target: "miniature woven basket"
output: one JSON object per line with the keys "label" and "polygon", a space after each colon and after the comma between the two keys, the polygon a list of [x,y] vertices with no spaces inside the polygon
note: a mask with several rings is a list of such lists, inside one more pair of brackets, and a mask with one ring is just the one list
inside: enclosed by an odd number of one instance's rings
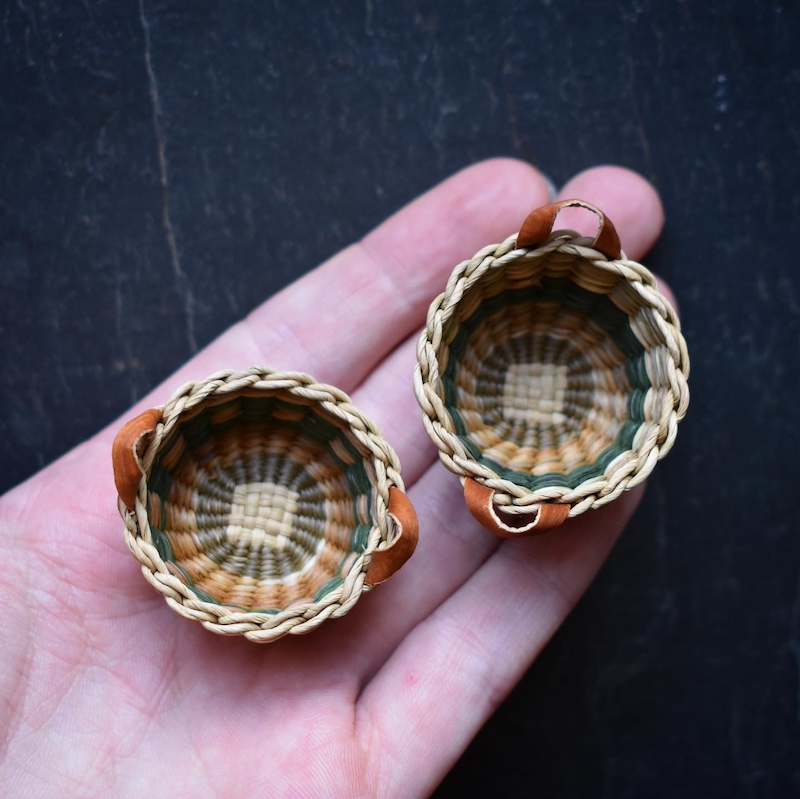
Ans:
{"label": "miniature woven basket", "polygon": [[326,619],[347,614],[363,592],[390,576],[413,552],[417,538],[416,515],[404,492],[396,455],[371,421],[356,409],[344,392],[299,373],[283,373],[256,368],[241,372],[220,372],[200,382],[185,384],[163,407],[150,410],[125,425],[114,442],[113,457],[120,512],[126,524],[126,541],[146,577],[175,611],[217,633],[242,635],[254,641],[272,641],[287,633],[307,633]]}
{"label": "miniature woven basket", "polygon": [[[568,200],[533,211],[518,234],[498,245],[488,246],[454,269],[444,291],[430,306],[426,328],[419,342],[415,387],[427,433],[437,446],[444,465],[462,479],[467,506],[484,526],[503,537],[546,532],[569,518],[606,504],[643,481],[675,442],[678,423],[687,411],[689,360],[676,313],[658,289],[652,273],[623,255],[615,229],[598,208],[579,200]],[[570,230],[552,231],[557,214],[566,206],[582,206],[596,214],[600,223],[596,238],[586,238]]]}

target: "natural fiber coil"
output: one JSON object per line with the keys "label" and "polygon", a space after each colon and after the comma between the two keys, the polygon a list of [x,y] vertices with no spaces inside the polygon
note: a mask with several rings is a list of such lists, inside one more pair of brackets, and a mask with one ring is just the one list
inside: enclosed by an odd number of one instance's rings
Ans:
{"label": "natural fiber coil", "polygon": [[[444,465],[462,479],[470,511],[499,536],[541,532],[587,510],[607,504],[642,481],[672,446],[688,404],[689,359],[676,313],[658,289],[652,273],[622,254],[614,227],[596,207],[574,199],[535,210],[517,235],[485,248],[453,270],[443,293],[430,305],[426,328],[419,342],[415,387],[427,433],[437,446]],[[595,240],[567,230],[551,232],[557,213],[568,205],[584,206],[598,215],[601,224]]]}
{"label": "natural fiber coil", "polygon": [[255,367],[243,372],[221,372],[199,382],[186,384],[161,408],[154,409],[129,422],[116,437],[113,456],[120,511],[126,525],[126,541],[148,580],[175,611],[217,633],[243,635],[254,641],[272,641],[287,633],[307,633],[327,618],[347,614],[363,592],[385,579],[412,554],[416,540],[416,518],[403,490],[398,459],[372,422],[359,412],[343,392],[300,373],[281,373]]}

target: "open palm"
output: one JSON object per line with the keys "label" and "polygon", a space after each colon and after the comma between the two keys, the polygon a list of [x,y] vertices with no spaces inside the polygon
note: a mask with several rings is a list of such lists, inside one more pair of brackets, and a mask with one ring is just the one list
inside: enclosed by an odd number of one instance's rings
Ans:
{"label": "open palm", "polygon": [[[531,209],[549,201],[546,182],[534,169],[515,161],[493,160],[467,169],[415,201],[365,238],[260,307],[187,364],[140,407],[161,403],[177,385],[221,369],[263,364],[273,368],[305,371],[348,392],[397,451],[420,524],[420,542],[414,557],[392,580],[364,597],[345,619],[328,621],[309,637],[287,637],[269,647],[216,636],[177,617],[148,585],[124,545],[109,461],[116,425],[77,448],[0,500],[0,586],[4,600],[0,623],[0,796],[416,796],[430,793],[567,615],[590,581],[639,500],[638,490],[541,538],[500,543],[468,516],[457,479],[442,469],[423,430],[412,388],[416,338],[428,306],[457,262],[514,231]],[[625,170],[607,167],[581,173],[561,193],[598,203],[616,223],[628,256],[640,257],[661,231],[662,213],[656,193],[644,180]]]}

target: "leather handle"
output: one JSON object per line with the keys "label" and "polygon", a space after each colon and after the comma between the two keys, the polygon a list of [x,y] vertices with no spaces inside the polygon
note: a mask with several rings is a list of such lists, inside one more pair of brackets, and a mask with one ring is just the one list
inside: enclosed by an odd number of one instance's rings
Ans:
{"label": "leather handle", "polygon": [[598,231],[594,242],[593,247],[607,256],[610,260],[618,260],[621,256],[621,246],[619,237],[612,223],[599,208],[585,201],[577,199],[568,199],[535,209],[524,221],[517,237],[517,247],[534,247],[546,241],[552,232],[557,215],[563,209],[567,207],[582,207],[596,214],[599,219]]}
{"label": "leather handle", "polygon": [[138,488],[143,472],[138,455],[138,445],[143,437],[153,432],[163,416],[159,409],[150,409],[125,424],[116,436],[112,446],[112,460],[115,484],[119,495],[123,502],[130,510],[134,509]]}
{"label": "leather handle", "polygon": [[[528,514],[513,517],[507,513],[502,519],[493,504],[494,490],[468,477],[464,484],[464,495],[468,509],[481,524],[500,538],[517,538],[535,535],[547,532],[562,524],[566,519],[570,509],[570,505],[544,503],[540,506],[533,519]],[[518,518],[520,523],[514,522]]]}
{"label": "leather handle", "polygon": [[373,586],[386,580],[410,558],[416,547],[418,539],[418,523],[417,516],[412,504],[404,492],[397,488],[393,487],[389,491],[389,513],[394,519],[398,527],[396,536],[390,545],[383,549],[376,550],[372,554],[365,580],[366,585]]}

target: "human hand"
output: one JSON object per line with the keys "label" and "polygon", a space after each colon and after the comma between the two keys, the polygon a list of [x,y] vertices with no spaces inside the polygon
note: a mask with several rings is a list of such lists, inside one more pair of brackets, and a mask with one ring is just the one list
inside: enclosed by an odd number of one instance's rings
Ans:
{"label": "human hand", "polygon": [[[109,454],[118,423],[99,434],[0,499],[0,548],[4,610],[0,618],[0,696],[3,704],[0,794],[11,797],[164,795],[179,796],[415,796],[429,794],[544,646],[586,588],[638,504],[639,489],[540,538],[501,542],[478,526],[466,510],[458,481],[441,467],[423,429],[412,387],[416,340],[428,306],[457,262],[517,229],[531,208],[550,202],[545,180],[527,164],[497,159],[468,168],[423,196],[357,243],[267,302],[205,349],[127,416],[163,401],[177,385],[224,368],[244,368],[253,364],[309,373],[350,393],[356,406],[375,420],[400,457],[404,479],[420,520],[420,541],[415,555],[393,579],[362,598],[346,618],[325,623],[309,637],[287,637],[268,647],[216,636],[176,616],[146,582],[123,544]],[[655,240],[664,220],[654,188],[631,172],[606,166],[580,174],[560,193],[596,202],[615,222],[627,255],[638,259]]]}

